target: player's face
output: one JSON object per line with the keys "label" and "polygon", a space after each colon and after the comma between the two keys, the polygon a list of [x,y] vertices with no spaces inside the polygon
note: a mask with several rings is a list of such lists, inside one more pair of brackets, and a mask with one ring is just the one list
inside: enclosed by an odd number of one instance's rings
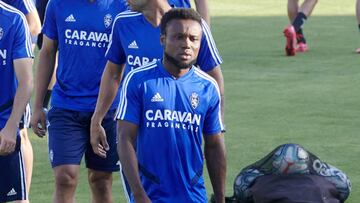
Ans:
{"label": "player's face", "polygon": [[164,57],[170,62],[174,64],[177,68],[183,69],[191,67],[196,61],[200,47],[201,42],[202,30],[201,25],[197,21],[191,20],[176,20],[178,19],[169,21],[166,30],[166,34],[161,36],[161,42],[164,47]]}
{"label": "player's face", "polygon": [[146,4],[148,0],[126,0],[127,3],[131,10],[139,12],[141,12],[146,5]]}

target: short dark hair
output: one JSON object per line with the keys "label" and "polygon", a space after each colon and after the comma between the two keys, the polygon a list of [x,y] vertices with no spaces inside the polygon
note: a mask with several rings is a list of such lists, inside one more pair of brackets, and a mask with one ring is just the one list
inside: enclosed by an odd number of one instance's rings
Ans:
{"label": "short dark hair", "polygon": [[174,8],[165,13],[161,20],[160,27],[161,35],[165,35],[167,26],[170,21],[175,19],[182,20],[189,20],[187,19],[193,20],[197,22],[201,25],[201,21],[202,21],[200,14],[198,12],[191,8]]}

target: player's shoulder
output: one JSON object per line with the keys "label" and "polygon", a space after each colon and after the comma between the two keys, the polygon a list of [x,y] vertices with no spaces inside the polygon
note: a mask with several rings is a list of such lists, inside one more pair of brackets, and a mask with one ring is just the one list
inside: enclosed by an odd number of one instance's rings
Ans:
{"label": "player's shoulder", "polygon": [[[127,80],[138,81],[143,81],[147,79],[148,78],[152,78],[155,72],[156,74],[157,72],[157,67],[159,66],[159,62],[158,60],[154,60],[154,61],[148,63],[135,69],[134,69],[128,73],[125,79],[125,83]],[[136,81],[135,83],[137,83]]]}
{"label": "player's shoulder", "polygon": [[194,67],[194,74],[196,75],[197,79],[201,81],[205,86],[213,86],[213,87],[218,89],[218,86],[216,80],[212,77],[203,71],[199,68],[194,66],[193,69]]}
{"label": "player's shoulder", "polygon": [[2,17],[2,21],[6,19],[7,19],[8,23],[15,24],[13,23],[18,23],[22,22],[25,18],[25,17],[21,11],[20,11],[14,7],[7,4],[2,1],[0,1],[0,16]]}
{"label": "player's shoulder", "polygon": [[64,12],[63,8],[64,9],[72,7],[79,6],[80,2],[71,0],[49,0],[47,4],[46,9],[55,9],[55,7],[60,8],[61,8],[60,12]]}
{"label": "player's shoulder", "polygon": [[137,12],[129,10],[125,10],[127,11],[124,11],[120,13],[115,17],[115,21],[124,22],[124,23],[127,22],[132,22],[136,21],[142,17],[142,13]]}

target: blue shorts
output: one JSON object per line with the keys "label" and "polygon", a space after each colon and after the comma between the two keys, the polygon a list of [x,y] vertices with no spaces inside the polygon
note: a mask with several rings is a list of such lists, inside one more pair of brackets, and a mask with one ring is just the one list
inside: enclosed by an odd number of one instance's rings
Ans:
{"label": "blue shorts", "polygon": [[118,164],[119,160],[116,147],[117,143],[116,136],[116,121],[113,120],[115,111],[109,111],[106,115],[102,123],[102,125],[106,131],[107,139],[110,148],[105,159],[95,154],[92,149],[90,142],[90,125],[93,112],[80,112],[54,107],[49,110],[48,115],[49,125],[48,129],[49,133],[49,157],[52,167],[71,164],[74,165],[80,165],[82,157],[85,154],[86,167],[90,169],[108,172],[119,171],[119,166]]}
{"label": "blue shorts", "polygon": [[26,187],[25,172],[22,154],[20,148],[20,137],[18,134],[17,138],[16,149],[12,154],[5,156],[0,156],[0,171],[1,169],[0,176],[0,202],[8,202],[18,200],[27,200]]}

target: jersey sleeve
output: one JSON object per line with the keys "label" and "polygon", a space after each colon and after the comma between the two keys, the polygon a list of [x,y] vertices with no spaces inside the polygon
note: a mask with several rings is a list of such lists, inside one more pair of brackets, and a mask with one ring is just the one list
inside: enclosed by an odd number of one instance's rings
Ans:
{"label": "jersey sleeve", "polygon": [[220,96],[220,92],[218,87],[215,83],[215,85],[213,85],[212,91],[209,91],[209,93],[210,100],[209,107],[205,116],[203,131],[204,135],[214,135],[221,132],[224,128],[221,119],[220,100],[221,102]]}
{"label": "jersey sleeve", "polygon": [[15,4],[11,5],[16,8],[20,11],[25,15],[26,15],[32,11],[34,11],[36,9],[34,5],[34,2],[31,0],[19,0],[15,1],[11,1]]}
{"label": "jersey sleeve", "polygon": [[33,56],[31,45],[31,39],[29,30],[25,17],[21,14],[22,15],[18,15],[14,21],[14,41],[12,55],[12,59],[27,58],[32,58]]}
{"label": "jersey sleeve", "polygon": [[54,0],[50,0],[48,3],[48,4],[45,11],[45,17],[43,26],[42,31],[42,33],[52,40],[58,40],[58,36],[56,20],[56,8],[55,10],[56,3]]}
{"label": "jersey sleeve", "polygon": [[125,78],[121,89],[121,93],[119,106],[117,112],[116,119],[118,120],[122,120],[130,122],[135,124],[138,125],[140,124],[141,116],[141,103],[140,89],[139,84],[133,76],[133,72],[130,72]]}
{"label": "jersey sleeve", "polygon": [[113,24],[110,41],[105,55],[106,59],[112,62],[113,63],[120,65],[120,64],[124,64],[126,61],[126,57],[121,41],[121,36],[120,31],[121,27],[119,17],[116,17],[115,21]]}
{"label": "jersey sleeve", "polygon": [[206,72],[210,71],[214,68],[222,63],[222,59],[216,47],[216,45],[211,33],[210,29],[204,20],[202,20],[202,26],[203,32],[201,41],[201,45],[196,65],[198,65],[200,69]]}

